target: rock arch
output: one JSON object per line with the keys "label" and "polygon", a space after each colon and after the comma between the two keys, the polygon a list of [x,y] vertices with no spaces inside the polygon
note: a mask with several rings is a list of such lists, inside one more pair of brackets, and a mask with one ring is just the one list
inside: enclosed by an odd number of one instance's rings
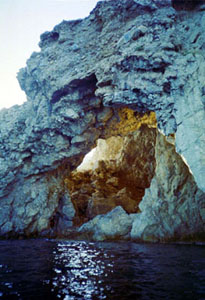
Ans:
{"label": "rock arch", "polygon": [[[114,135],[133,132],[141,126],[141,120],[146,120],[148,114],[155,113],[159,130],[156,147],[165,149],[170,145],[170,154],[177,166],[183,164],[183,172],[192,172],[181,185],[184,190],[183,200],[178,194],[170,198],[170,191],[163,182],[160,157],[156,158],[156,172],[141,204],[141,231],[132,231],[133,238],[149,240],[158,240],[166,238],[179,238],[204,232],[204,177],[205,171],[204,148],[204,68],[205,62],[204,58],[205,38],[203,28],[205,23],[204,10],[180,14],[171,7],[170,1],[158,1],[124,0],[116,1],[100,1],[87,19],[74,21],[63,21],[50,32],[42,35],[40,43],[41,51],[33,54],[27,62],[27,66],[19,71],[18,79],[22,89],[26,92],[28,100],[23,106],[0,111],[1,152],[0,161],[1,176],[0,199],[0,235],[4,237],[11,236],[53,236],[66,233],[70,230],[75,212],[65,182],[66,175],[77,167],[99,138],[107,138]],[[151,224],[143,223],[145,219],[149,221],[150,206],[148,196],[155,210],[161,198],[167,214],[160,211],[158,221]],[[179,196],[180,210],[177,227],[173,225],[173,220],[168,218],[176,211],[170,208],[172,201],[176,202]],[[173,169],[168,158],[161,155],[177,179],[179,166]],[[167,184],[173,193],[178,193],[179,187],[171,178],[171,185]],[[170,144],[171,136],[175,136],[175,148]],[[197,216],[193,225],[190,220],[192,216]],[[168,223],[162,221],[162,216],[171,221]],[[194,194],[188,191],[191,184]],[[159,221],[162,227],[158,231]],[[163,135],[168,137],[168,143]]]}

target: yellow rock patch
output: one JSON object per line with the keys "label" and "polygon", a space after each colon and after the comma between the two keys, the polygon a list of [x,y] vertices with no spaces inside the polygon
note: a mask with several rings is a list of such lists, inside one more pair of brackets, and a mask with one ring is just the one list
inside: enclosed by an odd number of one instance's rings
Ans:
{"label": "yellow rock patch", "polygon": [[156,116],[155,112],[149,112],[142,115],[142,114],[136,112],[131,109],[127,108],[122,108],[118,110],[118,112],[119,120],[112,120],[107,129],[106,132],[107,135],[116,135],[118,134],[123,135],[127,135],[127,134],[139,129],[142,125],[146,125],[151,128],[157,128],[157,123]]}

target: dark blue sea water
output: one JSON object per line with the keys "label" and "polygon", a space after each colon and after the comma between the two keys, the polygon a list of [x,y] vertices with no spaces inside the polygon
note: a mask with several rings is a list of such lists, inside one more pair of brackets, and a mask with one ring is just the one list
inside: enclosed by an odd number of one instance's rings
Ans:
{"label": "dark blue sea water", "polygon": [[67,299],[172,299],[205,299],[205,246],[185,245],[149,244],[138,244],[130,242],[102,243],[93,243],[77,241],[53,240],[20,240],[0,241],[0,299]]}

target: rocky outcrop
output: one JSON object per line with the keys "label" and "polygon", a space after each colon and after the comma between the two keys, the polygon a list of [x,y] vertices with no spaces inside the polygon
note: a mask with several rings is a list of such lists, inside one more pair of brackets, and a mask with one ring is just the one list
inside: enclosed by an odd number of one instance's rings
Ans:
{"label": "rocky outcrop", "polygon": [[[173,162],[182,165],[182,157],[188,166],[179,169],[188,174],[185,180],[195,193],[189,192],[188,186],[184,189],[182,202],[187,204],[171,209],[174,187],[181,185],[181,173],[172,168],[167,168],[168,160],[165,156],[160,165],[156,155],[157,166],[156,172],[140,206],[141,212],[139,216],[140,224],[134,221],[132,233],[133,238],[149,240],[163,239],[168,234],[169,238],[204,232],[205,157],[204,153],[205,145],[205,90],[204,85],[205,71],[205,36],[204,32],[205,18],[204,6],[198,3],[189,10],[181,6],[179,11],[173,8],[178,1],[164,0],[113,0],[98,2],[97,6],[85,20],[64,21],[52,30],[41,35],[40,46],[42,51],[33,53],[26,65],[18,74],[18,79],[22,89],[26,92],[28,101],[20,107],[16,106],[8,110],[1,110],[0,116],[0,236],[39,235],[53,236],[70,231],[75,213],[65,182],[68,174],[79,166],[83,158],[95,145],[98,138],[108,138],[114,135],[125,135],[138,129],[137,119],[147,113],[155,112],[159,129],[166,136],[175,135],[175,149],[170,152],[175,157]],[[146,219],[150,214],[150,201],[155,208],[161,200],[177,217],[177,225],[172,222],[169,215],[161,210],[154,210],[158,216],[149,227],[154,229],[148,230]],[[174,148],[169,144],[164,148],[168,151]],[[171,189],[165,187],[170,185],[170,179],[173,184]],[[158,229],[160,223],[163,229]]]}
{"label": "rocky outcrop", "polygon": [[126,213],[122,208],[121,206],[117,206],[117,207],[105,215],[99,215],[97,216],[87,223],[86,223],[79,228],[78,233],[80,233],[80,237],[86,239],[90,239],[96,241],[112,240],[125,239],[129,238],[129,234],[131,229],[133,220],[131,215],[126,214]]}

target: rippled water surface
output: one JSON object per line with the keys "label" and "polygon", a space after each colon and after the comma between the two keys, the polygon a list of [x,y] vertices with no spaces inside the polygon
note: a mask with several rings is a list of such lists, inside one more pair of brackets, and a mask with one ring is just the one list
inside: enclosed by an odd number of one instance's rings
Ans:
{"label": "rippled water surface", "polygon": [[92,243],[76,241],[37,240],[0,241],[0,299],[98,299],[201,299],[205,299],[205,246],[183,245],[136,244],[131,242],[109,243]]}

